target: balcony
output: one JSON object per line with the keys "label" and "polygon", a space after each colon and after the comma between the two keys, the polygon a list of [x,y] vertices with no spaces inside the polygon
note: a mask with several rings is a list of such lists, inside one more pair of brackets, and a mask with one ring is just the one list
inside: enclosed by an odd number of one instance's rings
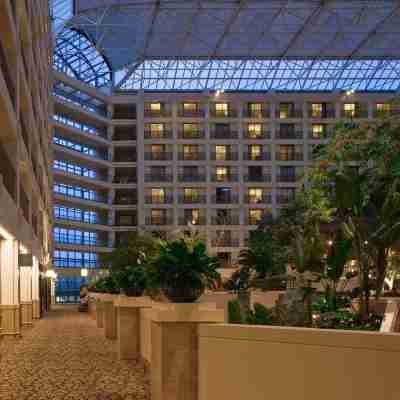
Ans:
{"label": "balcony", "polygon": [[178,225],[182,226],[195,225],[203,226],[207,224],[206,219],[205,217],[196,218],[192,218],[189,216],[187,217],[179,217],[178,221]]}
{"label": "balcony", "polygon": [[244,181],[246,182],[255,183],[260,182],[258,183],[267,182],[271,182],[271,175],[269,174],[261,174],[263,175],[255,174],[246,174],[248,175],[244,175]]}
{"label": "balcony", "polygon": [[144,157],[145,160],[148,161],[171,161],[173,158],[173,153],[171,152],[164,151],[162,152],[145,152]]}
{"label": "balcony", "polygon": [[136,215],[117,215],[116,217],[115,226],[126,226],[136,226],[137,224],[137,220]]}
{"label": "balcony", "polygon": [[76,238],[72,240],[68,237],[63,235],[56,235],[54,239],[55,242],[61,245],[69,245],[73,246],[75,245],[93,247],[111,247],[108,241],[109,240],[101,239],[94,239],[80,238]]}
{"label": "balcony", "polygon": [[162,109],[158,110],[144,109],[144,117],[147,118],[167,118],[171,117],[171,111],[172,110],[160,108]]}
{"label": "balcony", "polygon": [[204,174],[200,174],[179,174],[178,177],[178,181],[181,182],[205,182],[206,180],[206,175]]}
{"label": "balcony", "polygon": [[309,111],[308,115],[310,119],[332,119],[336,118],[335,111],[334,109],[331,109],[327,110],[322,110],[322,112],[318,112],[310,110]]}
{"label": "balcony", "polygon": [[232,109],[224,110],[216,110],[215,108],[211,108],[210,111],[210,116],[214,118],[234,118],[238,116],[237,110]]}
{"label": "balcony", "polygon": [[239,225],[239,216],[234,216],[230,215],[232,216],[212,216],[211,219],[211,225],[215,225],[219,226],[223,225],[226,226]]}
{"label": "balcony", "polygon": [[256,196],[245,195],[244,200],[245,203],[248,204],[271,204],[272,202],[272,195],[270,194],[264,194],[260,197]]}
{"label": "balcony", "polygon": [[301,109],[289,109],[287,110],[279,109],[279,107],[276,111],[276,118],[281,119],[296,119],[303,118],[303,114]]}
{"label": "balcony", "polygon": [[246,217],[245,221],[245,225],[252,226],[257,226],[263,221],[263,217],[259,218],[251,217]]}
{"label": "balcony", "polygon": [[127,120],[131,120],[136,119],[136,105],[132,104],[115,104],[114,106],[114,110],[112,118],[114,119]]}
{"label": "balcony", "polygon": [[173,195],[156,196],[152,195],[149,195],[145,196],[145,204],[172,204],[173,202]]}
{"label": "balcony", "polygon": [[127,195],[119,195],[121,196],[116,196],[114,200],[114,205],[136,205],[137,203],[137,199],[136,195],[129,196]]}
{"label": "balcony", "polygon": [[203,130],[197,130],[189,131],[179,130],[178,133],[178,138],[181,139],[204,139],[205,137],[205,131]]}
{"label": "balcony", "polygon": [[270,117],[270,110],[267,108],[264,109],[255,111],[256,110],[244,109],[242,113],[242,114],[244,118],[255,119],[265,119]]}
{"label": "balcony", "polygon": [[231,174],[231,173],[223,175],[221,174],[215,174],[215,173],[211,175],[211,181],[214,182],[238,182],[238,175],[236,174]]}
{"label": "balcony", "polygon": [[145,221],[146,225],[163,226],[172,225],[173,223],[173,219],[170,217],[155,217],[147,216],[145,219]]}
{"label": "balcony", "polygon": [[276,200],[278,204],[288,204],[294,201],[294,195],[289,195],[279,194],[276,196]]}
{"label": "balcony", "polygon": [[212,247],[233,247],[235,248],[239,247],[239,239],[235,238],[213,238],[211,242]]}
{"label": "balcony", "polygon": [[185,152],[179,152],[178,155],[178,160],[183,161],[202,161],[206,160],[206,154],[203,152],[189,152],[191,153]]}
{"label": "balcony", "polygon": [[212,130],[210,133],[210,138],[212,139],[229,140],[234,139],[238,139],[238,133],[239,132],[230,130],[228,131],[224,131]]}
{"label": "balcony", "polygon": [[291,152],[287,153],[277,152],[276,155],[276,160],[279,161],[303,161],[304,157],[302,152]]}
{"label": "balcony", "polygon": [[206,195],[202,195],[193,195],[191,196],[179,195],[178,200],[179,203],[182,204],[206,204],[207,200],[207,199]]}
{"label": "balcony", "polygon": [[173,137],[173,131],[171,130],[153,131],[149,130],[145,130],[144,133],[144,138],[147,139],[172,139]]}
{"label": "balcony", "polygon": [[268,130],[262,130],[257,132],[245,130],[243,133],[245,139],[254,140],[261,140],[270,139],[271,137],[271,132]]}
{"label": "balcony", "polygon": [[80,223],[96,225],[108,225],[109,223],[107,217],[102,216],[98,216],[92,219],[86,218],[82,212],[79,216],[74,216],[74,218],[67,218],[67,216],[64,216],[58,215],[53,218],[57,221],[62,221],[67,222],[72,224],[76,223]]}
{"label": "balcony", "polygon": [[247,161],[270,161],[271,159],[271,153],[267,152],[265,152],[258,154],[253,154],[248,152],[244,152],[243,155],[243,159]]}
{"label": "balcony", "polygon": [[205,116],[205,112],[203,109],[191,110],[186,110],[182,108],[180,110],[179,108],[178,115],[179,117],[188,118],[201,118]]}
{"label": "balcony", "polygon": [[113,180],[113,183],[120,184],[133,184],[137,182],[137,178],[136,175],[125,175],[123,176],[115,176]]}
{"label": "balcony", "polygon": [[136,128],[132,129],[132,127],[115,127],[114,129],[113,140],[116,141],[134,141],[137,139]]}
{"label": "balcony", "polygon": [[152,173],[148,174],[145,174],[145,182],[171,182],[173,181],[173,177],[172,174],[163,174]]}
{"label": "balcony", "polygon": [[210,159],[214,161],[237,161],[238,159],[238,153],[233,151],[229,151],[225,153],[221,153],[211,152]]}
{"label": "balcony", "polygon": [[114,154],[113,162],[118,163],[136,162],[137,160],[137,155],[136,148],[131,149],[133,150],[127,151],[115,151]]}
{"label": "balcony", "polygon": [[279,130],[277,131],[276,132],[276,139],[291,140],[299,140],[303,139],[303,132],[301,131],[293,131]]}
{"label": "balcony", "polygon": [[239,196],[236,194],[231,194],[223,196],[213,195],[211,199],[212,203],[217,204],[237,204],[239,200]]}
{"label": "balcony", "polygon": [[277,182],[286,183],[293,183],[297,182],[300,178],[300,175],[298,174],[277,174],[276,178]]}

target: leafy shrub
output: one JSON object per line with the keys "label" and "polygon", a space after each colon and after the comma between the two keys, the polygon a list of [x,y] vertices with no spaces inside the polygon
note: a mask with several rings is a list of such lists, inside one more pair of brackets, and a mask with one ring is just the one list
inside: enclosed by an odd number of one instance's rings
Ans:
{"label": "leafy shrub", "polygon": [[121,289],[124,294],[128,296],[141,296],[144,292],[147,286],[147,272],[145,267],[140,265],[136,265],[132,266],[127,266],[116,271],[112,274],[117,287]]}
{"label": "leafy shrub", "polygon": [[319,315],[315,322],[318,328],[329,329],[355,330],[374,331],[379,331],[382,321],[382,316],[375,314],[371,313],[368,318],[367,322],[363,322],[361,314],[357,313],[347,310],[338,310],[340,311],[323,313]]}
{"label": "leafy shrub", "polygon": [[239,301],[237,299],[233,300],[228,301],[228,322],[232,324],[238,324],[242,323],[242,319],[240,305]]}
{"label": "leafy shrub", "polygon": [[102,293],[115,294],[119,294],[119,290],[115,281],[112,276],[109,276],[98,279],[95,284],[95,288],[96,292]]}
{"label": "leafy shrub", "polygon": [[257,303],[255,303],[253,309],[249,313],[246,318],[246,322],[247,324],[256,325],[272,325],[273,323],[273,316],[272,311],[261,304]]}

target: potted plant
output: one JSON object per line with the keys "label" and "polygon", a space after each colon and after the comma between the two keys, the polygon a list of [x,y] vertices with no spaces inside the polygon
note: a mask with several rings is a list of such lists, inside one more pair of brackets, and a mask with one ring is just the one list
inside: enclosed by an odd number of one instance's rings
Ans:
{"label": "potted plant", "polygon": [[117,271],[113,272],[113,277],[117,285],[123,294],[129,297],[137,297],[142,296],[147,286],[147,274],[145,266],[138,264],[135,265],[129,265],[123,268],[118,269]]}
{"label": "potted plant", "polygon": [[188,240],[182,238],[176,240],[161,242],[158,252],[150,264],[150,282],[153,287],[162,289],[166,297],[171,301],[177,303],[193,303],[199,298],[207,287],[212,287],[216,280],[220,278],[219,274],[217,270],[218,264],[217,258],[208,256],[205,243],[201,240]]}

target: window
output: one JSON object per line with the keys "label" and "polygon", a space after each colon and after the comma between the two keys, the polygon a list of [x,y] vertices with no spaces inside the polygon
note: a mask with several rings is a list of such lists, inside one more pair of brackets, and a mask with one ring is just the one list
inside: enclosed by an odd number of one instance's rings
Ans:
{"label": "window", "polygon": [[262,219],[263,215],[263,210],[261,209],[250,209],[249,212],[248,216],[249,218],[249,225],[255,225],[259,224]]}
{"label": "window", "polygon": [[94,224],[98,223],[98,216],[97,212],[68,207],[55,205],[53,209],[55,219],[60,219],[76,221]]}
{"label": "window", "polygon": [[166,215],[166,210],[156,209],[152,209],[151,212],[151,223],[154,225],[162,225],[165,223]]}
{"label": "window", "polygon": [[161,103],[159,102],[153,102],[155,103],[150,103],[150,111],[154,114],[160,114],[161,112]]}
{"label": "window", "polygon": [[226,160],[227,152],[227,146],[223,145],[216,145],[215,147],[216,159],[221,161]]}
{"label": "window", "polygon": [[221,182],[226,180],[228,176],[228,168],[226,167],[217,167],[216,170],[216,180]]}
{"label": "window", "polygon": [[150,125],[150,130],[151,138],[161,138],[163,137],[164,129],[164,124],[160,123],[153,123],[151,124]]}
{"label": "window", "polygon": [[96,179],[97,175],[96,171],[74,164],[60,160],[54,160],[53,163],[53,167],[56,169],[75,175],[86,177],[93,179]]}
{"label": "window", "polygon": [[262,202],[263,194],[263,189],[259,188],[250,188],[249,187],[248,192],[249,203],[258,203]]}
{"label": "window", "polygon": [[229,113],[229,110],[228,103],[216,103],[215,106],[216,115],[218,116],[222,116],[227,117]]}
{"label": "window", "polygon": [[194,188],[185,188],[183,189],[184,197],[185,201],[194,201],[198,200],[199,196],[199,190]]}
{"label": "window", "polygon": [[279,157],[278,157],[280,161],[287,161],[294,160],[295,158],[295,146],[293,145],[279,145]]}
{"label": "window", "polygon": [[151,191],[151,198],[153,203],[164,203],[165,199],[165,190],[162,188],[152,188]]}
{"label": "window", "polygon": [[255,160],[260,160],[262,156],[262,146],[260,145],[250,145],[249,148],[249,159],[254,161]]}
{"label": "window", "polygon": [[279,118],[281,119],[290,118],[292,113],[293,107],[292,103],[280,103],[279,108]]}
{"label": "window", "polygon": [[248,137],[252,139],[255,139],[262,138],[262,125],[260,124],[248,124]]}
{"label": "window", "polygon": [[231,188],[219,187],[220,188],[216,188],[216,203],[229,203],[231,200]]}
{"label": "window", "polygon": [[97,157],[98,155],[96,149],[88,147],[84,145],[67,140],[59,137],[54,136],[53,141],[56,144],[70,149],[90,156]]}
{"label": "window", "polygon": [[343,107],[344,111],[344,113],[345,117],[349,117],[350,118],[355,117],[356,111],[356,104],[354,103],[345,103]]}
{"label": "window", "polygon": [[184,217],[186,222],[191,224],[194,225],[198,225],[200,222],[200,213],[199,209],[185,209],[184,212]]}
{"label": "window", "polygon": [[85,200],[98,201],[106,201],[106,199],[101,199],[97,192],[88,189],[75,186],[68,185],[60,183],[55,183],[53,189],[54,193],[61,194],[70,197],[74,197],[81,198]]}
{"label": "window", "polygon": [[198,109],[198,104],[193,102],[189,102],[187,103],[183,103],[183,109],[185,113],[191,114],[195,114]]}
{"label": "window", "polygon": [[55,250],[53,256],[54,254],[54,265],[58,268],[96,268],[98,265],[98,257],[97,253],[87,252],[72,251],[60,250]]}
{"label": "window", "polygon": [[97,245],[97,232],[84,231],[72,229],[63,228],[55,227],[53,230],[54,236],[54,240],[58,243],[67,244],[90,245]]}
{"label": "window", "polygon": [[163,155],[165,151],[165,146],[160,144],[153,144],[155,145],[151,145],[151,159],[154,160],[163,160]]}
{"label": "window", "polygon": [[391,111],[391,104],[389,103],[380,103],[376,104],[376,110],[378,114],[378,115],[382,115],[389,114]]}
{"label": "window", "polygon": [[313,103],[311,106],[311,114],[312,118],[321,118],[323,114],[323,104],[321,103]]}
{"label": "window", "polygon": [[183,159],[186,160],[197,160],[198,158],[199,151],[198,150],[198,146],[196,145],[184,145],[183,148]]}
{"label": "window", "polygon": [[248,106],[249,116],[256,118],[261,118],[262,116],[263,106],[262,108],[262,103],[249,103]]}
{"label": "window", "polygon": [[183,126],[183,134],[184,138],[192,138],[198,136],[199,131],[199,127],[198,124],[192,123],[184,123]]}
{"label": "window", "polygon": [[324,125],[320,124],[312,124],[312,138],[315,139],[320,139],[324,137]]}

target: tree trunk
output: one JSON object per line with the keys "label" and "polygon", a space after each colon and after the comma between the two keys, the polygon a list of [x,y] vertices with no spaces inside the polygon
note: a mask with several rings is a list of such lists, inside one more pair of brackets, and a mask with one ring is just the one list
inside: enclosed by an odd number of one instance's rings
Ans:
{"label": "tree trunk", "polygon": [[385,278],[386,274],[387,258],[388,252],[386,247],[380,246],[378,250],[376,261],[377,278],[376,285],[376,298],[377,300],[380,296],[382,292]]}
{"label": "tree trunk", "polygon": [[242,289],[238,291],[238,299],[240,306],[242,318],[245,319],[247,316],[250,310],[250,303],[251,291],[247,289]]}

